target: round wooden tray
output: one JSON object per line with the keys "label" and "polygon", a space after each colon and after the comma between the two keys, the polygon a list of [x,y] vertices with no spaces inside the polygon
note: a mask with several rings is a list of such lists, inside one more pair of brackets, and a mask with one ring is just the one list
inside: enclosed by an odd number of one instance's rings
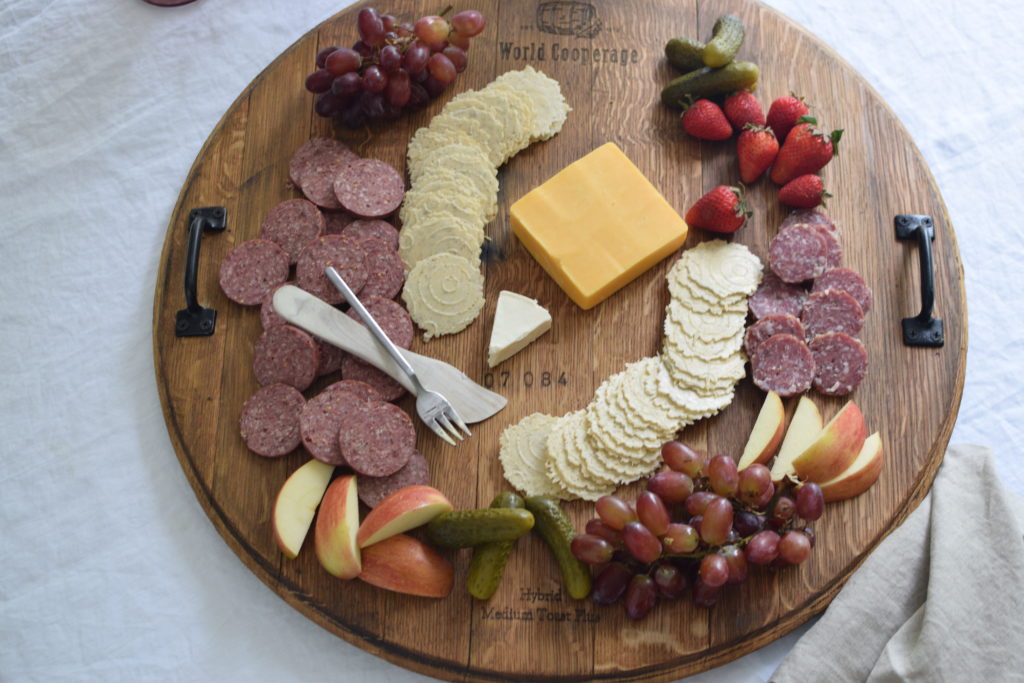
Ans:
{"label": "round wooden tray", "polygon": [[[288,603],[338,636],[401,666],[439,677],[478,680],[675,678],[719,665],[768,643],[823,609],[872,548],[918,504],[934,478],[955,419],[963,389],[967,330],[962,270],[952,226],[933,178],[904,128],[872,88],[830,49],[778,13],[755,2],[732,0],[709,5],[684,1],[574,2],[478,0],[490,26],[472,43],[469,66],[448,92],[425,109],[393,123],[350,132],[316,117],[302,84],[320,47],[354,41],[356,5],[316,27],[271,64],[236,100],[206,142],[189,175],[169,225],[154,302],[155,365],[168,429],[183,470],[217,530],[248,567]],[[734,142],[700,144],[680,132],[676,114],[657,103],[661,87],[674,75],[661,54],[670,36],[707,36],[717,15],[738,12],[749,30],[739,58],[759,63],[763,103],[794,90],[807,98],[824,128],[845,128],[840,155],[824,170],[832,214],[844,226],[845,262],[865,275],[877,297],[862,334],[872,362],[869,376],[855,394],[871,430],[880,430],[887,450],[885,469],[875,487],[856,499],[829,506],[816,528],[819,540],[810,562],[782,571],[756,571],[708,612],[684,600],[660,606],[640,625],[627,621],[620,606],[605,608],[566,597],[549,551],[531,534],[518,542],[499,592],[487,603],[473,601],[461,586],[469,553],[452,553],[459,585],[444,601],[414,598],[332,578],[320,568],[309,546],[291,562],[275,548],[270,522],[273,499],[284,479],[309,456],[300,452],[272,461],[248,453],[237,432],[241,404],[257,387],[250,365],[252,343],[260,329],[257,312],[229,303],[217,287],[216,266],[233,245],[257,235],[261,219],[272,205],[296,195],[286,181],[290,154],[312,136],[337,135],[359,152],[403,168],[407,141],[457,92],[482,87],[502,72],[531,64],[559,80],[573,109],[561,134],[520,153],[500,170],[500,216],[488,226],[487,303],[479,320],[461,334],[412,348],[447,361],[509,398],[508,408],[475,428],[473,438],[453,449],[420,428],[419,445],[432,466],[432,480],[459,508],[484,507],[505,484],[496,455],[501,430],[534,410],[563,414],[586,405],[599,382],[631,361],[658,352],[667,291],[663,280],[672,256],[591,311],[579,311],[510,235],[507,209],[513,201],[572,161],[607,141],[615,141],[681,214],[703,191],[737,179]],[[920,310],[916,247],[894,239],[895,214],[928,213],[935,219],[936,315],[945,319],[946,346],[935,349],[907,348],[901,341],[900,319]],[[215,336],[177,339],[174,313],[184,305],[181,294],[189,210],[210,204],[227,207],[228,231],[203,240],[199,300],[219,311]],[[484,354],[498,290],[511,289],[538,299],[554,315],[554,329],[525,351],[491,371]],[[728,410],[685,431],[684,440],[713,452],[738,455],[763,399],[747,379]],[[763,258],[785,210],[775,199],[776,187],[764,178],[749,189],[755,217],[734,237]],[[394,12],[409,20],[438,10],[432,3],[410,1]],[[566,504],[579,528],[593,513],[592,504]],[[842,402],[814,396],[827,420]],[[708,237],[693,230],[686,246]]]}

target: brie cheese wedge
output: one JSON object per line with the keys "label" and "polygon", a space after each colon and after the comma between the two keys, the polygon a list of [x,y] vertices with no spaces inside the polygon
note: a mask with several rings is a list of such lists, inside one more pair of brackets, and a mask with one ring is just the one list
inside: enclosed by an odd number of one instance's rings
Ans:
{"label": "brie cheese wedge", "polygon": [[552,322],[549,312],[534,299],[510,291],[504,290],[499,293],[488,350],[488,367],[493,367],[517,353],[550,329]]}

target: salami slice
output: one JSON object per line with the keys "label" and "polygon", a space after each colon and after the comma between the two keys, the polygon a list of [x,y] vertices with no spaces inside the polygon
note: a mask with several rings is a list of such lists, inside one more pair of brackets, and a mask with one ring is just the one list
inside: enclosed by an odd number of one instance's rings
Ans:
{"label": "salami slice", "polygon": [[833,231],[824,225],[819,223],[796,223],[790,225],[784,229],[788,230],[800,225],[809,226],[819,233],[826,245],[826,269],[839,267],[842,263],[843,253],[843,248],[837,231]]}
{"label": "salami slice", "polygon": [[330,282],[324,274],[325,268],[330,265],[334,267],[354,292],[359,293],[366,282],[367,274],[364,263],[363,250],[358,242],[342,235],[325,235],[307,245],[300,254],[296,266],[296,284],[306,291],[331,304],[337,304],[344,301],[344,297]]}
{"label": "salami slice", "polygon": [[814,227],[808,224],[796,224],[779,233],[772,240],[769,247],[769,261],[771,270],[784,282],[794,284],[811,280],[825,272],[828,252],[825,241]]}
{"label": "salami slice", "polygon": [[406,278],[405,266],[397,251],[391,248],[387,243],[375,238],[361,240],[360,244],[364,253],[364,262],[367,273],[367,280],[360,294],[364,297],[380,297],[386,299],[392,299],[401,292]]}
{"label": "salami slice", "polygon": [[837,234],[839,233],[839,228],[829,216],[819,208],[813,208],[811,209],[797,209],[793,211],[785,217],[779,227],[780,232],[791,225],[799,223],[807,223],[820,225]]}
{"label": "salami slice", "polygon": [[324,376],[340,370],[344,356],[347,355],[345,351],[317,337],[313,337],[316,343],[318,348],[320,360],[316,372],[317,377]]}
{"label": "salami slice", "polygon": [[777,334],[789,334],[801,339],[805,339],[805,330],[799,319],[791,315],[770,315],[762,318],[747,329],[745,334],[744,345],[748,356],[753,356],[760,344],[769,338]]}
{"label": "salami slice", "polygon": [[344,382],[338,382],[330,385],[306,403],[299,416],[299,426],[302,443],[313,457],[328,464],[344,465],[345,461],[341,453],[338,440],[340,427],[344,416],[355,410],[358,405],[366,402],[366,398]]}
{"label": "salami slice", "polygon": [[342,234],[346,227],[356,220],[352,215],[342,210],[335,211],[324,211],[326,225],[325,230],[325,234]]}
{"label": "salami slice", "polygon": [[276,325],[264,331],[254,344],[253,359],[253,368],[257,381],[264,386],[277,383],[287,384],[302,392],[309,387],[316,375],[316,370],[319,364],[319,351],[313,338],[304,331],[289,325]]}
{"label": "salami slice", "polygon": [[868,355],[861,341],[843,332],[832,332],[816,336],[809,345],[815,364],[814,388],[824,394],[832,396],[843,396],[852,392],[861,382],[866,374],[868,363]]}
{"label": "salami slice", "polygon": [[870,310],[873,298],[872,290],[857,272],[848,268],[834,268],[827,271],[815,280],[811,292],[815,293],[832,289],[844,291],[856,300],[865,314]]}
{"label": "salami slice", "polygon": [[308,243],[324,234],[326,227],[325,217],[315,204],[305,199],[290,199],[277,204],[269,211],[260,228],[260,238],[274,242],[283,248],[289,256],[289,263],[294,264],[302,248]]}
{"label": "salami slice", "polygon": [[[392,299],[377,297],[361,297],[361,302],[392,342],[401,348],[406,349],[410,348],[415,334],[414,326],[411,317],[403,307]],[[355,310],[350,309],[346,314],[361,324],[363,324],[361,319]]]}
{"label": "salami slice", "polygon": [[774,391],[781,397],[790,397],[804,392],[810,388],[815,374],[814,358],[803,339],[787,334],[778,334],[767,339],[758,346],[757,352],[751,359],[752,374],[755,385],[765,391]]}
{"label": "salami slice", "polygon": [[363,402],[342,417],[339,433],[339,447],[344,460],[358,474],[375,477],[381,477],[393,474],[405,466],[415,451],[415,429],[409,416],[400,408],[392,404],[383,402]]}
{"label": "salami slice", "polygon": [[240,418],[240,433],[247,447],[256,454],[266,457],[278,457],[293,451],[300,444],[299,415],[306,402],[301,393],[293,387],[283,384],[271,384],[256,391],[244,404]]}
{"label": "salami slice", "polygon": [[818,335],[830,332],[842,332],[855,337],[861,329],[864,319],[863,311],[855,299],[844,291],[831,289],[810,294],[805,303],[801,318],[809,340]]}
{"label": "salami slice", "polygon": [[758,319],[771,315],[790,315],[799,318],[807,292],[800,286],[784,282],[770,271],[765,273],[762,283],[748,301],[748,307],[751,313]]}
{"label": "salami slice", "polygon": [[393,251],[397,251],[399,246],[399,231],[389,222],[379,219],[355,219],[347,226],[344,234],[348,234],[360,240],[373,238],[380,240],[389,245]]}
{"label": "salami slice", "polygon": [[273,295],[279,288],[287,284],[295,284],[290,282],[285,282],[275,286],[272,290],[267,293],[262,302],[260,312],[261,327],[265,330],[275,325],[286,324],[286,320],[277,314],[273,307]]}
{"label": "salami slice", "polygon": [[392,475],[381,477],[357,476],[357,490],[359,499],[370,508],[376,507],[383,499],[401,488],[414,485],[426,485],[430,484],[429,473],[429,466],[423,455],[417,451],[413,451],[406,465]]}
{"label": "salami slice", "polygon": [[392,214],[401,204],[404,198],[404,180],[397,170],[382,161],[374,159],[359,159],[342,167],[335,177],[333,188],[337,200],[342,208],[357,216],[364,218],[381,218]]}
{"label": "salami slice", "polygon": [[381,401],[395,401],[402,397],[406,392],[405,388],[388,374],[350,354],[345,354],[342,361],[341,373],[344,380],[353,380],[366,383],[372,387],[379,393]]}
{"label": "salami slice", "polygon": [[302,184],[302,176],[307,164],[316,157],[338,157],[348,160],[355,160],[360,157],[353,152],[342,142],[331,138],[313,138],[302,145],[293,155],[289,163],[289,176],[292,183],[299,189]]}
{"label": "salami slice", "polygon": [[230,300],[243,305],[260,305],[267,294],[276,286],[287,281],[289,273],[289,261],[287,253],[275,243],[267,240],[255,239],[239,244],[226,254],[220,265],[219,274],[219,285]]}

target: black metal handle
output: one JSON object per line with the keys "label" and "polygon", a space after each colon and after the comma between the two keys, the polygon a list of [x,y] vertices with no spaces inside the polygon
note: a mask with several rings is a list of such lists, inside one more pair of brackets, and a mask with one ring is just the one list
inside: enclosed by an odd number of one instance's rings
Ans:
{"label": "black metal handle", "polygon": [[189,231],[186,260],[184,272],[184,289],[187,308],[177,311],[175,331],[177,337],[208,336],[214,334],[216,321],[216,309],[202,307],[198,302],[197,291],[198,269],[201,239],[204,231],[219,232],[226,228],[226,209],[222,207],[204,207],[191,210],[189,214]]}
{"label": "black metal handle", "polygon": [[902,214],[895,217],[896,237],[901,240],[917,240],[919,254],[922,308],[918,316],[902,319],[903,339],[906,346],[940,347],[944,345],[944,332],[942,320],[932,317],[935,296],[934,271],[931,243],[936,237],[932,218],[926,215]]}

